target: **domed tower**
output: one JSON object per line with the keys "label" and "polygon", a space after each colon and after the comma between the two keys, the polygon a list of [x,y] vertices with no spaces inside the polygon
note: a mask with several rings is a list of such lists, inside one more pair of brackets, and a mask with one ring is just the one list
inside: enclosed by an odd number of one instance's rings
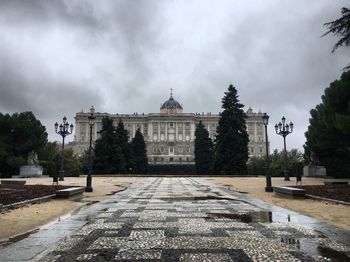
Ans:
{"label": "domed tower", "polygon": [[177,101],[173,98],[172,89],[171,90],[171,94],[169,99],[168,100],[164,102],[160,108],[160,113],[163,114],[173,115],[175,114],[182,113],[183,111],[183,109],[179,102]]}

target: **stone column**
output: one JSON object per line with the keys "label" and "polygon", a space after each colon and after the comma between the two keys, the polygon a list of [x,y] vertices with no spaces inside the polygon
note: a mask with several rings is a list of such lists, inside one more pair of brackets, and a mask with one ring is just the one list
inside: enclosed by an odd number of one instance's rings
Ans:
{"label": "stone column", "polygon": [[168,141],[168,122],[165,122],[165,141]]}
{"label": "stone column", "polygon": [[160,141],[160,122],[156,122],[158,123],[158,136],[157,140]]}
{"label": "stone column", "polygon": [[178,139],[178,123],[176,122],[174,122],[175,128],[175,141],[179,140]]}

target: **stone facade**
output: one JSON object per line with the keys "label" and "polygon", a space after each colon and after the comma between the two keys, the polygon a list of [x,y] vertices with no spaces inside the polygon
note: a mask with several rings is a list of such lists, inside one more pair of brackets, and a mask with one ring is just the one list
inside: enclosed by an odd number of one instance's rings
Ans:
{"label": "stone facade", "polygon": [[[94,142],[99,136],[99,132],[102,127],[102,119],[107,116],[113,119],[115,126],[121,118],[129,134],[129,138],[134,137],[136,131],[139,127],[144,136],[147,147],[148,160],[150,164],[194,164],[194,154],[195,126],[201,121],[208,131],[211,138],[214,140],[219,119],[221,114],[203,113],[183,113],[183,108],[172,96],[161,106],[160,113],[156,113],[140,114],[136,113],[130,114],[115,114],[95,112],[94,125],[92,131],[92,138]],[[249,135],[249,156],[263,156],[265,153],[265,131],[262,119],[263,113],[259,112],[255,113],[250,107],[247,112],[247,131]],[[83,154],[84,150],[87,150],[89,145],[89,122],[88,118],[91,112],[78,112],[75,118],[75,131],[74,142],[72,142],[72,147],[75,153],[79,155]]]}

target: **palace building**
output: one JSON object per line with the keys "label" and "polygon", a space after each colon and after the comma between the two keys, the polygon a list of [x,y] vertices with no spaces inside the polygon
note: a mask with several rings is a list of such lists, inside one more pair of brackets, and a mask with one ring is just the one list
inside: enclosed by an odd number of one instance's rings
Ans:
{"label": "palace building", "polygon": [[[194,151],[195,129],[200,120],[208,131],[210,137],[214,140],[219,119],[221,114],[203,113],[184,113],[182,105],[176,101],[171,93],[170,98],[161,105],[159,113],[155,113],[141,114],[137,113],[129,114],[115,114],[95,112],[95,108],[91,107],[90,112],[80,112],[76,114],[75,121],[75,133],[74,140],[71,145],[75,154],[82,155],[89,146],[90,130],[88,118],[93,111],[95,117],[92,132],[92,140],[95,141],[99,136],[99,132],[102,128],[102,119],[107,116],[112,118],[115,126],[121,120],[128,131],[130,141],[134,136],[136,131],[139,127],[145,139],[147,148],[148,162],[151,164],[194,164]],[[249,156],[263,156],[265,153],[265,132],[262,119],[263,113],[260,112],[256,113],[250,107],[246,113],[247,115],[246,123],[249,136]]]}

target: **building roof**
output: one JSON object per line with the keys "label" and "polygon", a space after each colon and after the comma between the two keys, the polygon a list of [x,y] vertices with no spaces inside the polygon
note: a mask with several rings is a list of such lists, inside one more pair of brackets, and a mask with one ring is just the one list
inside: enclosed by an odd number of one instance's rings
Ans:
{"label": "building roof", "polygon": [[162,104],[161,109],[173,109],[177,108],[179,109],[183,109],[179,102],[174,99],[171,91],[171,95],[169,99]]}

